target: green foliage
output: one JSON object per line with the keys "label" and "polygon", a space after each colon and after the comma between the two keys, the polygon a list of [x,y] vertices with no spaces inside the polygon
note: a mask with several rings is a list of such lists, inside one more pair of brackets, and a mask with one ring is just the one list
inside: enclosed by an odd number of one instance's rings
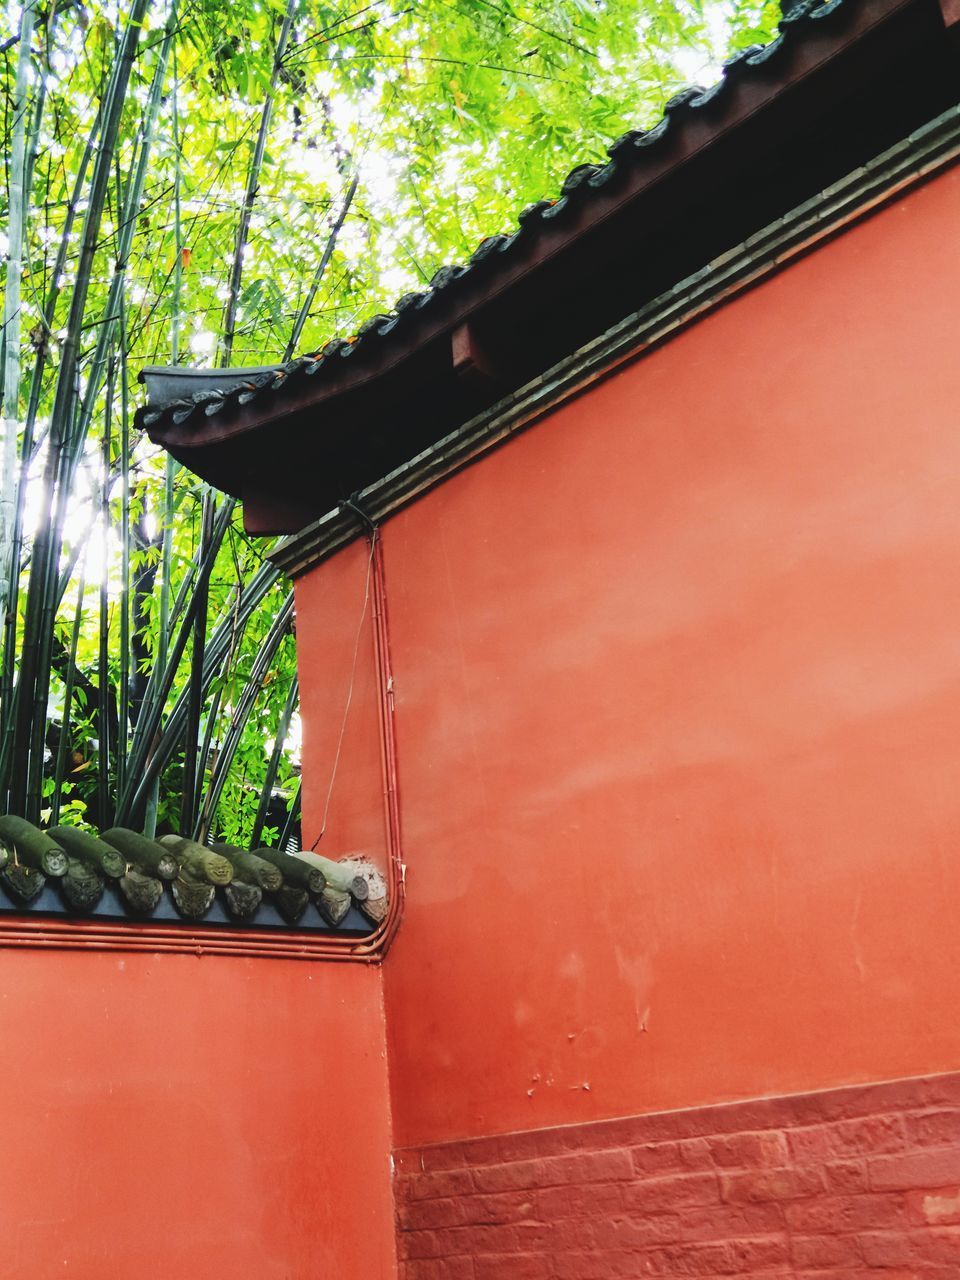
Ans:
{"label": "green foliage", "polygon": [[[713,79],[724,52],[769,38],[779,13],[774,3],[690,0],[371,0],[339,5],[313,0],[200,0],[70,3],[28,0],[35,21],[19,183],[15,147],[19,9],[8,10],[9,29],[0,34],[6,165],[0,225],[9,225],[14,200],[26,223],[21,278],[4,274],[8,300],[20,319],[19,359],[4,361],[16,391],[17,497],[19,526],[0,537],[0,559],[11,567],[11,586],[0,573],[0,611],[7,609],[0,709],[0,795],[30,816],[106,825],[115,818],[178,828],[185,785],[196,831],[214,830],[233,843],[278,837],[277,815],[264,812],[264,789],[293,798],[298,785],[294,639],[274,631],[288,591],[264,565],[264,548],[245,537],[233,507],[218,497],[210,538],[201,537],[203,487],[130,432],[137,373],[148,362],[218,363],[228,348],[224,320],[235,309],[231,364],[280,360],[298,331],[301,351],[348,332],[493,232],[512,228],[523,206],[553,192],[574,163],[597,158],[621,131],[654,121],[668,96],[699,74]],[[218,760],[226,745],[232,756],[218,795]],[[275,648],[266,667],[258,659],[272,635]],[[204,603],[203,554],[209,553],[209,582]],[[142,30],[128,23],[143,8]]]}

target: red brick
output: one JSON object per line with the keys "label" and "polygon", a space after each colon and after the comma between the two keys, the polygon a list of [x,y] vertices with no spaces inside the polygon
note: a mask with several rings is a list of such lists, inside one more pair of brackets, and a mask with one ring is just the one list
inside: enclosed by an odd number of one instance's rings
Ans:
{"label": "red brick", "polygon": [[638,1249],[651,1245],[677,1242],[684,1236],[681,1219],[677,1214],[644,1215],[634,1217],[612,1219],[595,1223],[592,1232],[594,1247],[601,1250]]}
{"label": "red brick", "polygon": [[555,1223],[544,1223],[530,1222],[519,1224],[514,1228],[517,1252],[523,1253],[548,1253],[560,1250],[567,1251],[594,1248],[594,1233],[596,1224],[588,1220],[579,1219]]}
{"label": "red brick", "polygon": [[461,1150],[463,1157],[463,1164],[475,1170],[477,1165],[498,1165],[503,1163],[503,1139],[497,1138],[475,1138],[461,1144]]}
{"label": "red brick", "polygon": [[497,1194],[482,1194],[467,1196],[460,1199],[462,1210],[462,1224],[467,1225],[493,1225],[519,1221],[540,1216],[536,1209],[536,1196],[529,1192],[508,1192]]}
{"label": "red brick", "polygon": [[788,1139],[792,1155],[799,1164],[853,1156],[865,1156],[902,1150],[908,1146],[903,1116],[894,1114],[864,1117],[853,1120],[791,1130]]}
{"label": "red brick", "polygon": [[430,1230],[402,1232],[397,1243],[400,1256],[405,1259],[435,1258],[453,1251],[448,1248],[448,1243],[444,1235]]}
{"label": "red brick", "polygon": [[452,1144],[441,1144],[421,1148],[416,1152],[421,1171],[426,1172],[437,1172],[466,1167],[474,1162],[468,1159],[464,1145],[459,1143]]}
{"label": "red brick", "polygon": [[481,1167],[472,1172],[478,1191],[491,1192],[510,1190],[522,1190],[568,1183],[601,1182],[631,1179],[634,1173],[629,1151],[605,1151],[584,1153]]}
{"label": "red brick", "polygon": [[518,1226],[513,1224],[484,1224],[475,1226],[467,1226],[450,1228],[441,1233],[444,1245],[442,1252],[446,1254],[473,1256],[479,1253],[506,1253],[517,1252],[519,1248]]}
{"label": "red brick", "polygon": [[641,1264],[637,1269],[637,1274],[691,1276],[748,1274],[789,1267],[788,1248],[786,1237],[762,1237],[754,1239],[744,1239],[695,1245],[685,1244],[650,1250],[641,1255]]}
{"label": "red brick", "polygon": [[911,1239],[917,1259],[943,1265],[951,1264],[956,1268],[960,1262],[960,1228],[948,1227],[912,1234]]}
{"label": "red brick", "polygon": [[626,1210],[648,1212],[679,1210],[687,1207],[719,1202],[719,1181],[714,1173],[706,1173],[636,1182],[623,1188],[623,1203]]}
{"label": "red brick", "polygon": [[776,1169],[757,1173],[720,1174],[721,1197],[727,1202],[758,1202],[780,1200],[793,1200],[816,1195],[824,1190],[823,1177],[819,1170]]}
{"label": "red brick", "polygon": [[876,1190],[885,1190],[919,1188],[933,1188],[957,1183],[960,1179],[960,1146],[954,1149],[934,1149],[877,1158],[868,1162],[868,1167],[871,1187]]}
{"label": "red brick", "polygon": [[474,1272],[475,1280],[552,1280],[553,1270],[549,1258],[535,1255],[522,1256],[510,1255],[488,1255],[474,1258]]}
{"label": "red brick", "polygon": [[732,1258],[738,1272],[751,1273],[761,1269],[784,1265],[789,1265],[789,1247],[786,1235],[773,1235],[751,1239],[737,1239],[731,1243]]}
{"label": "red brick", "polygon": [[794,1236],[791,1240],[791,1254],[794,1265],[799,1268],[825,1268],[860,1265],[863,1259],[856,1237],[831,1234],[815,1236]]}
{"label": "red brick", "polygon": [[834,1161],[823,1165],[821,1169],[826,1189],[830,1192],[853,1193],[867,1190],[869,1185],[868,1169],[865,1161]]}
{"label": "red brick", "polygon": [[566,1185],[545,1189],[536,1195],[536,1214],[546,1221],[555,1221],[570,1218],[616,1215],[623,1207],[623,1188],[625,1184],[591,1184],[580,1187]]}
{"label": "red brick", "polygon": [[715,1203],[706,1206],[685,1208],[681,1213],[682,1239],[689,1241],[705,1241],[754,1236],[782,1231],[786,1224],[782,1205],[773,1201],[769,1203],[736,1205]]}
{"label": "red brick", "polygon": [[397,1183],[398,1200],[410,1201],[434,1198],[444,1198],[466,1194],[473,1190],[473,1173],[469,1170],[452,1170],[447,1172],[427,1173],[399,1179]]}
{"label": "red brick", "polygon": [[960,1186],[928,1191],[911,1193],[908,1199],[912,1219],[916,1222],[934,1226],[960,1224]]}
{"label": "red brick", "polygon": [[624,1251],[611,1251],[600,1254],[593,1252],[563,1253],[553,1256],[552,1280],[621,1280],[637,1280],[638,1276],[651,1274],[646,1270],[641,1271],[637,1254],[634,1250]]}
{"label": "red brick", "polygon": [[910,1221],[905,1196],[894,1193],[841,1197],[826,1196],[787,1203],[784,1209],[788,1227],[797,1233],[816,1234],[841,1233],[900,1225],[907,1227]]}
{"label": "red brick", "polygon": [[904,1232],[887,1232],[862,1233],[858,1238],[864,1261],[872,1267],[887,1268],[911,1265],[914,1259],[914,1252],[908,1237]]}
{"label": "red brick", "polygon": [[508,1222],[520,1222],[535,1216],[535,1197],[529,1192],[505,1192],[489,1196],[464,1196],[460,1199],[461,1213],[462,1226],[495,1226]]}
{"label": "red brick", "polygon": [[782,1167],[788,1163],[787,1141],[785,1135],[777,1130],[760,1132],[742,1133],[713,1137],[708,1140],[709,1155],[715,1165],[724,1169],[754,1169]]}
{"label": "red brick", "polygon": [[899,1270],[885,1270],[879,1271],[865,1266],[851,1268],[838,1268],[807,1270],[796,1270],[792,1275],[791,1280],[957,1280],[957,1276],[935,1273],[925,1268],[922,1272],[914,1269],[907,1271]]}
{"label": "red brick", "polygon": [[398,1178],[403,1175],[410,1175],[424,1171],[421,1161],[421,1154],[418,1148],[395,1150],[393,1154],[394,1176]]}
{"label": "red brick", "polygon": [[669,1246],[649,1251],[642,1256],[642,1266],[638,1269],[638,1273],[662,1276],[703,1276],[713,1274],[731,1274],[737,1269],[731,1246],[726,1241],[706,1244]]}
{"label": "red brick", "polygon": [[912,1143],[925,1146],[960,1146],[960,1109],[941,1109],[906,1115],[905,1120],[907,1132]]}
{"label": "red brick", "polygon": [[634,1148],[632,1154],[634,1169],[640,1175],[661,1176],[673,1173],[686,1173],[702,1171],[711,1166],[710,1147],[707,1139],[689,1139],[677,1142],[648,1143]]}
{"label": "red brick", "polygon": [[468,1258],[445,1258],[447,1259],[414,1260],[401,1263],[400,1275],[402,1280],[474,1280],[473,1260]]}
{"label": "red brick", "polygon": [[458,1198],[441,1200],[426,1200],[398,1206],[398,1220],[403,1230],[414,1230],[445,1227],[462,1224],[465,1200]]}

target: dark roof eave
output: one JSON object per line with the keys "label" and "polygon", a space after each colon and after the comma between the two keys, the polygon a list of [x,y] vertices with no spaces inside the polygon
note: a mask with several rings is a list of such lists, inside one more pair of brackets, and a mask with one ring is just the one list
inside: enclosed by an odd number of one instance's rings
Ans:
{"label": "dark roof eave", "polygon": [[[281,472],[291,472],[290,452],[296,453],[307,431],[316,456],[322,436],[391,412],[398,401],[397,384],[405,379],[410,388],[449,384],[451,398],[456,398],[451,341],[457,331],[493,313],[506,297],[561,287],[565,275],[589,278],[591,262],[610,257],[603,233],[626,238],[663,212],[677,191],[694,200],[699,176],[718,182],[715,157],[733,155],[741,145],[759,155],[775,149],[776,136],[801,136],[814,91],[842,100],[852,74],[875,80],[892,56],[904,22],[943,24],[937,0],[829,0],[812,11],[804,5],[779,38],[744,67],[742,58],[717,90],[677,96],[659,129],[611,148],[627,147],[630,160],[611,163],[615,172],[597,183],[598,173],[574,184],[552,211],[547,209],[468,268],[455,272],[428,295],[429,305],[414,305],[370,325],[353,344],[335,343],[323,358],[298,361],[245,397],[183,409],[179,423],[171,411],[140,416],[151,438],[206,478],[251,503],[261,496],[274,508],[282,491]],[[270,428],[273,464],[264,468],[259,455],[255,475],[248,466],[255,437]],[[561,342],[568,317],[558,313],[540,319],[543,330],[553,324]],[[723,191],[728,203],[746,199],[737,192]],[[721,194],[706,186],[703,199]],[[302,503],[291,501],[300,520]]]}

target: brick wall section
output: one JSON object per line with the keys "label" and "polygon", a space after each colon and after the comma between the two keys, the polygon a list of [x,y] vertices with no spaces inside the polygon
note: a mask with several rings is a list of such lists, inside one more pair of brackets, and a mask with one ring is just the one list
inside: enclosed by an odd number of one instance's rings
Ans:
{"label": "brick wall section", "polygon": [[401,1280],[637,1280],[641,1277],[749,1277],[758,1280],[960,1280],[960,1073],[949,1075],[526,1132],[397,1151],[395,1180]]}

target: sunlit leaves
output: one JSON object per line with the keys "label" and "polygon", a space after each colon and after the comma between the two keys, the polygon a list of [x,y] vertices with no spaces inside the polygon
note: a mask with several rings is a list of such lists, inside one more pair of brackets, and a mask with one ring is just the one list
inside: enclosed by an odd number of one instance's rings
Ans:
{"label": "sunlit leaves", "polygon": [[[299,348],[309,350],[356,327],[408,289],[422,287],[440,265],[465,258],[485,235],[512,228],[524,205],[555,192],[573,164],[598,158],[621,131],[655,121],[667,97],[691,79],[714,78],[724,52],[769,39],[780,11],[767,0],[453,0],[303,0],[275,77],[274,57],[287,0],[182,0],[121,294],[122,314],[115,317],[107,477],[101,463],[109,393],[94,363],[111,281],[117,269],[123,215],[168,9],[156,0],[148,13],[121,118],[117,150],[84,317],[79,368],[80,393],[93,386],[93,429],[77,466],[60,571],[71,579],[56,603],[57,641],[68,651],[76,632],[76,678],[71,696],[71,755],[63,782],[62,819],[80,822],[96,788],[98,684],[128,675],[147,677],[181,619],[174,602],[197,562],[201,487],[181,472],[168,502],[164,495],[165,459],[144,440],[133,441],[128,467],[119,449],[120,422],[131,417],[138,373],[145,363],[214,361],[223,347],[222,326],[240,214],[265,97],[273,84],[274,108],[256,188],[239,290],[233,364],[277,361],[287,346],[336,214],[355,173],[358,189],[304,326]],[[34,41],[34,84],[47,90],[34,130],[22,294],[21,404],[26,405],[37,355],[44,357],[36,413],[36,456],[23,466],[22,486],[40,470],[90,182],[81,172],[117,50],[124,5],[89,0],[43,10]],[[222,834],[241,843],[249,833],[295,661],[293,639],[286,638],[247,718],[217,819]],[[210,744],[209,770],[285,593],[278,585],[239,630],[207,695],[201,733]],[[210,576],[208,634],[231,620],[264,554],[233,522]],[[183,751],[174,751],[161,776],[158,821],[178,821]],[[107,582],[107,669],[102,671],[96,591],[77,611],[79,574]],[[292,796],[297,769],[295,734],[281,763],[276,785]],[[125,602],[135,601],[134,651],[122,654],[119,618]],[[63,667],[54,674],[48,713],[54,740],[65,690]],[[4,100],[10,101],[17,52],[13,44],[0,61]],[[185,659],[171,682],[168,711],[192,677]],[[0,193],[0,225],[7,225],[7,186]],[[60,286],[49,325],[42,309]],[[30,572],[29,539],[21,565],[24,584]],[[171,531],[167,559],[160,557],[164,530]]]}

